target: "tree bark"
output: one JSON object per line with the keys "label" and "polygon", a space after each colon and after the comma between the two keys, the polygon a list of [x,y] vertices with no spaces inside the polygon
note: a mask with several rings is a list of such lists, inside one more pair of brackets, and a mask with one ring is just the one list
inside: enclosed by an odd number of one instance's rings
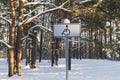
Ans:
{"label": "tree bark", "polygon": [[29,49],[28,45],[29,44],[27,40],[26,50],[25,48],[26,52],[25,50],[26,54],[26,64],[24,65],[28,65],[30,62],[30,49],[29,51],[30,47]]}
{"label": "tree bark", "polygon": [[[15,15],[14,4],[14,0],[9,0],[10,12],[10,18],[12,19],[12,23],[10,27],[10,31],[9,44],[12,46],[16,45],[15,44]],[[15,67],[14,62],[15,62],[14,57],[14,48],[10,48],[8,51],[8,61],[9,65],[7,66],[9,67],[8,74],[9,78],[10,77],[14,75],[14,71]]]}
{"label": "tree bark", "polygon": [[36,31],[32,37],[32,45],[33,47],[31,53],[31,66],[29,66],[33,69],[36,68],[36,51],[37,53],[36,48],[37,42],[36,35]]}
{"label": "tree bark", "polygon": [[102,34],[103,32],[101,28],[99,31],[99,53],[101,60],[103,58],[102,47],[102,37],[103,39]]}
{"label": "tree bark", "polygon": [[24,14],[23,16],[24,10],[23,12],[24,6],[24,0],[19,0],[19,23],[17,27],[18,27],[17,32],[17,34],[16,45],[17,43],[16,48],[16,53],[17,57],[16,55],[17,59],[16,61],[17,67],[16,65],[18,77],[19,76],[21,75],[21,65],[22,51],[21,44],[22,44],[21,40],[23,32],[23,26],[19,26],[20,23],[22,23],[23,19]]}
{"label": "tree bark", "polygon": [[[54,44],[56,43],[52,42],[52,50],[51,54],[52,52],[51,57],[51,66],[54,66],[54,47],[55,49]],[[53,40],[52,39],[52,41],[53,41]]]}
{"label": "tree bark", "polygon": [[89,58],[92,59],[93,58],[92,47],[93,47],[92,43],[91,39],[92,41],[92,28],[90,28],[89,34],[90,40],[88,45],[89,47]]}
{"label": "tree bark", "polygon": [[39,58],[39,62],[41,62],[42,54],[42,50],[43,38],[43,31],[41,31],[40,40],[40,51]]}
{"label": "tree bark", "polygon": [[58,62],[59,54],[59,49],[56,49],[55,54],[56,59],[55,60],[55,65],[58,66]]}
{"label": "tree bark", "polygon": [[113,32],[112,25],[112,21],[110,19],[110,43],[112,43],[112,30]]}
{"label": "tree bark", "polygon": [[21,42],[22,44],[21,40],[22,36],[22,31],[21,27],[18,26],[17,34],[16,45],[16,67],[17,71],[16,71],[19,76],[21,75],[21,65],[22,53]]}

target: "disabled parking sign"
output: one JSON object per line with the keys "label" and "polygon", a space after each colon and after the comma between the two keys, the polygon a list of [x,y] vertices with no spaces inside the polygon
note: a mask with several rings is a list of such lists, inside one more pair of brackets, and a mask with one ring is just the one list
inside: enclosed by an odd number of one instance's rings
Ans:
{"label": "disabled parking sign", "polygon": [[53,29],[53,36],[56,37],[65,37],[67,35],[69,37],[79,37],[80,35],[81,28],[80,24],[72,23],[73,24],[65,23],[67,24],[64,23],[62,24],[54,24]]}

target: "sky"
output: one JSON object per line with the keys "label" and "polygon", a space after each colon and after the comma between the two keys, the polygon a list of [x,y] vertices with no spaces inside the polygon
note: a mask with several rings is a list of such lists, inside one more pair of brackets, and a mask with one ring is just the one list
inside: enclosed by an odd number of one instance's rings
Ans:
{"label": "sky", "polygon": [[[68,73],[69,76],[68,77],[69,79],[67,80],[120,80],[120,62],[118,61],[105,60],[97,59],[81,59],[83,60],[76,59],[72,59],[72,67],[70,71]],[[20,76],[15,75],[11,77],[8,77],[8,68],[7,59],[5,58],[1,58],[0,61],[0,80],[65,80],[66,78],[65,61],[65,59],[59,59],[59,64],[60,65],[51,67],[51,65],[50,60],[42,60],[42,61],[40,64],[38,60],[36,63],[37,68],[35,69],[30,69],[29,66],[25,66],[25,60],[22,61],[22,75]]]}

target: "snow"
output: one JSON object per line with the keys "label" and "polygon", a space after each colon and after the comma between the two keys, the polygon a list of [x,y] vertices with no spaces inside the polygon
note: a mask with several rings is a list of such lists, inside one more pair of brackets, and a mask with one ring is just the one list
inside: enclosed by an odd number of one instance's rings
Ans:
{"label": "snow", "polygon": [[[120,62],[118,61],[103,60],[99,59],[81,59],[83,60],[76,59],[72,59],[72,68],[69,72],[69,80],[120,80]],[[0,80],[65,80],[65,74],[66,76],[65,69],[65,59],[59,59],[59,64],[60,65],[51,67],[51,65],[50,60],[42,60],[42,61],[40,64],[38,60],[36,63],[37,67],[36,69],[30,69],[29,66],[25,66],[24,63],[25,65],[25,60],[22,61],[22,76],[19,76],[15,75],[11,77],[8,77],[8,68],[7,59],[3,58],[1,58],[0,61]]]}

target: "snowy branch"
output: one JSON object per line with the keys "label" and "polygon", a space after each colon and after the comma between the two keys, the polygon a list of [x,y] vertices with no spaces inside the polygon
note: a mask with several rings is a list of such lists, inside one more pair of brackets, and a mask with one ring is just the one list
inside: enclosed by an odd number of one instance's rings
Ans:
{"label": "snowy branch", "polygon": [[11,25],[11,21],[1,16],[0,17],[1,19],[7,22]]}
{"label": "snowy branch", "polygon": [[35,12],[35,11],[39,9],[35,9],[33,10],[23,16],[25,17],[31,15],[31,13]]}
{"label": "snowy branch", "polygon": [[70,12],[72,11],[65,8],[61,8],[61,10],[68,12]]}
{"label": "snowy branch", "polygon": [[56,7],[58,7],[54,4],[49,2],[44,3],[38,2],[28,2],[23,6],[35,5],[50,5]]}
{"label": "snowy branch", "polygon": [[8,47],[9,48],[13,48],[13,46],[11,46],[2,40],[0,40],[0,43],[2,43]]}
{"label": "snowy branch", "polygon": [[63,8],[65,4],[67,4],[70,0],[65,1],[67,2],[62,3],[59,7],[59,8]]}
{"label": "snowy branch", "polygon": [[51,9],[46,10],[40,13],[39,13],[36,15],[28,19],[24,20],[22,24],[20,25],[25,25],[38,18],[42,15],[56,10],[62,10],[66,11],[71,12],[71,11],[64,8],[64,5],[70,0],[67,0],[67,1],[63,3],[59,6]]}
{"label": "snowy branch", "polygon": [[44,26],[40,25],[36,25],[32,27],[28,30],[28,34],[24,37],[20,39],[23,41],[23,42],[28,39],[31,40],[33,39],[29,38],[29,35],[35,35],[30,32],[34,31],[32,30],[38,27],[43,30],[46,31],[48,31],[52,33],[53,31],[49,29]]}
{"label": "snowy branch", "polygon": [[78,4],[82,4],[93,0],[85,0],[83,1],[82,1]]}
{"label": "snowy branch", "polygon": [[22,38],[20,39],[23,40],[24,40],[28,38],[28,35]]}
{"label": "snowy branch", "polygon": [[94,7],[96,7],[101,4],[102,0],[99,0],[97,4],[94,5]]}
{"label": "snowy branch", "polygon": [[28,30],[31,31],[35,28],[39,27],[41,29],[45,31],[48,31],[52,33],[53,31],[49,29],[44,26],[40,25],[36,25],[32,27]]}
{"label": "snowy branch", "polygon": [[[84,4],[84,3],[92,1],[93,0],[82,0],[84,1],[80,1],[79,4]],[[98,3],[93,6],[96,7],[102,2],[102,1],[103,0],[98,0]],[[76,1],[76,3],[77,3],[77,2]]]}
{"label": "snowy branch", "polygon": [[38,2],[27,2],[27,4],[26,2],[24,6],[34,5],[38,5],[40,3]]}

